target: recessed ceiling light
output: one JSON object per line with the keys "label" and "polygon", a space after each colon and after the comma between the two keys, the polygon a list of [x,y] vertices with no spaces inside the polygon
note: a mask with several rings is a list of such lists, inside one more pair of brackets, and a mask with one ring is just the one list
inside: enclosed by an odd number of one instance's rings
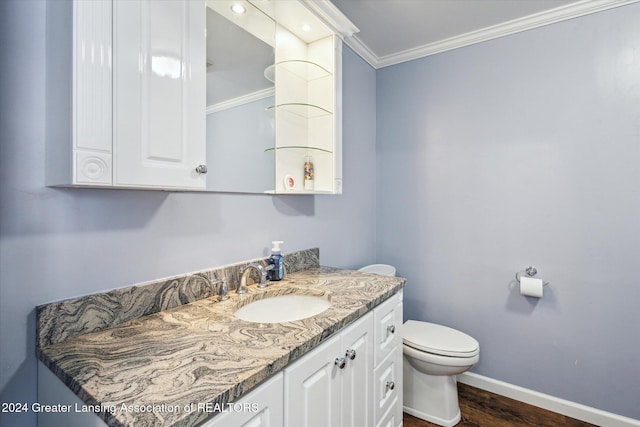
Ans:
{"label": "recessed ceiling light", "polygon": [[246,8],[243,5],[239,4],[235,4],[231,6],[231,10],[235,13],[238,14],[242,14],[246,12]]}
{"label": "recessed ceiling light", "polygon": [[311,26],[307,24],[303,24],[305,25],[302,25],[301,29],[306,32],[311,31]]}

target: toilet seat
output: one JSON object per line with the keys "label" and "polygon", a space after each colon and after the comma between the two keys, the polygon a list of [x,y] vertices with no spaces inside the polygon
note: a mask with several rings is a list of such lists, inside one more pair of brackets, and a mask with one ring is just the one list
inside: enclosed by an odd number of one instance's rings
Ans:
{"label": "toilet seat", "polygon": [[478,341],[466,334],[458,330],[441,325],[431,323],[412,320],[408,320],[403,327],[403,343],[408,346],[420,351],[442,356],[468,358],[478,355],[479,351],[479,345]]}

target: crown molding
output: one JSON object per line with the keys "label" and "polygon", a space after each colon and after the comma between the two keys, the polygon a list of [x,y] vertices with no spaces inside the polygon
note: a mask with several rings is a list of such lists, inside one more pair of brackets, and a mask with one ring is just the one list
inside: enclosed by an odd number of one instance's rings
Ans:
{"label": "crown molding", "polygon": [[321,20],[343,39],[351,37],[360,30],[329,0],[301,0],[301,2],[304,6]]}
{"label": "crown molding", "polygon": [[345,39],[345,43],[349,46],[373,67],[377,69],[428,56],[481,42],[490,40],[508,35],[598,12],[638,2],[639,0],[583,0],[581,1],[527,16],[436,42],[381,57],[376,55],[355,35],[349,38]]}
{"label": "crown molding", "polygon": [[355,36],[344,39],[345,44],[346,44],[363,59],[368,63],[374,68],[380,68],[378,65],[380,61],[380,58],[365,44],[356,36]]}
{"label": "crown molding", "polygon": [[221,111],[239,106],[275,95],[275,89],[271,87],[244,95],[231,99],[215,104],[206,107],[206,112],[207,115]]}

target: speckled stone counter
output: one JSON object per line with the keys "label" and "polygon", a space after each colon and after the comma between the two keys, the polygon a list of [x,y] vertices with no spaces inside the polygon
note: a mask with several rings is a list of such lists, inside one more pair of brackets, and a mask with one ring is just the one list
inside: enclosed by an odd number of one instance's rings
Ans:
{"label": "speckled stone counter", "polygon": [[[85,404],[104,408],[97,414],[111,426],[194,426],[212,415],[202,411],[164,410],[206,403],[223,405],[236,399],[324,341],[329,337],[391,296],[404,286],[403,278],[387,277],[325,267],[313,267],[287,275],[283,281],[270,283],[269,289],[262,291],[251,285],[248,294],[242,295],[231,292],[229,301],[218,302],[214,296],[141,317],[99,331],[79,335],[57,342],[40,346],[37,355]],[[331,300],[331,307],[318,315],[293,322],[269,324],[247,322],[232,316],[236,309],[254,300],[288,293],[320,295]],[[121,411],[122,404],[152,406],[158,409],[150,412]]]}

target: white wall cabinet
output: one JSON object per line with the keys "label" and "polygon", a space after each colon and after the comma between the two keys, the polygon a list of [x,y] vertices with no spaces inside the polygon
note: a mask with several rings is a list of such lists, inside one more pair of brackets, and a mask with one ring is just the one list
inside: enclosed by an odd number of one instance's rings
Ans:
{"label": "white wall cabinet", "polygon": [[48,82],[47,89],[47,185],[62,186],[92,186],[196,190],[205,188],[206,180],[195,169],[206,161],[205,118],[205,29],[204,0],[175,0],[155,1],[133,0],[96,0],[90,2],[76,0],[47,3]]}

